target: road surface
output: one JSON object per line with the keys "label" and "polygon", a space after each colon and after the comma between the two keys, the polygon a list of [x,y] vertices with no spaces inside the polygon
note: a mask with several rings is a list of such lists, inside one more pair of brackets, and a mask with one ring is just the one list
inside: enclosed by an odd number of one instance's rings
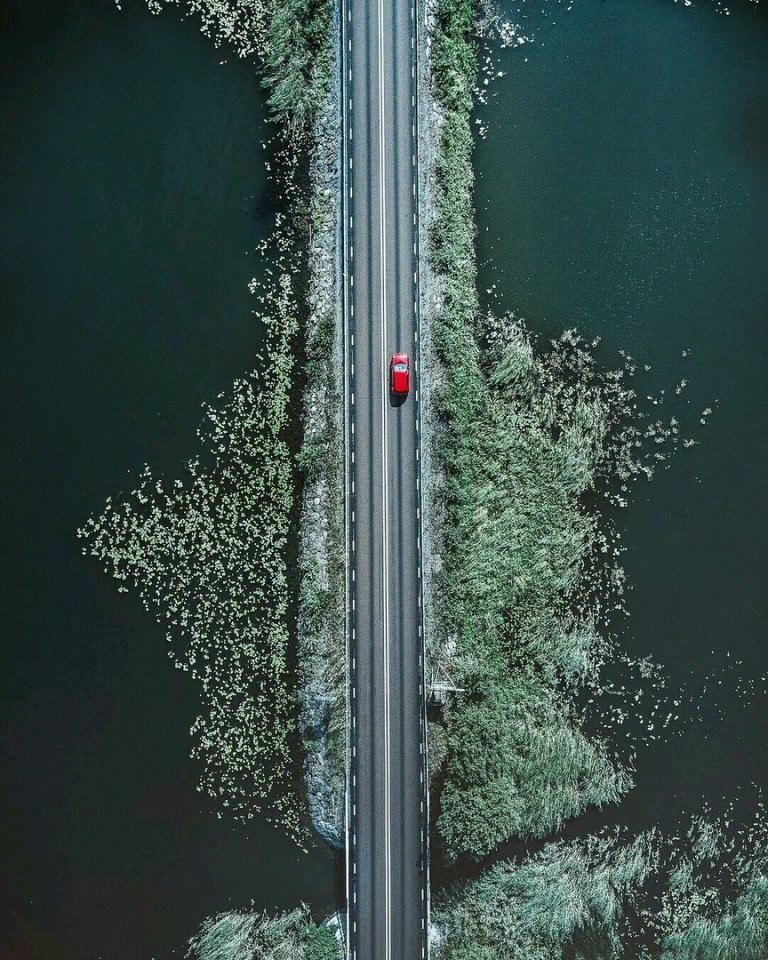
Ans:
{"label": "road surface", "polygon": [[[418,328],[417,324],[416,9],[412,0],[342,0],[344,147],[345,392],[347,444],[347,534],[349,617],[351,760],[347,818],[349,955],[356,960],[417,960],[426,954],[426,807],[419,495]],[[403,404],[394,403],[388,391],[388,359],[398,350],[411,355],[411,392]]]}

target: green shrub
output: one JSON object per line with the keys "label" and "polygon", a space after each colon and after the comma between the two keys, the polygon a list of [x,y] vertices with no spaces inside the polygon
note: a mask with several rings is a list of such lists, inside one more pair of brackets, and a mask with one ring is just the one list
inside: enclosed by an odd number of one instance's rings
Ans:
{"label": "green shrub", "polygon": [[271,0],[264,57],[265,65],[265,84],[270,90],[269,103],[275,118],[297,132],[306,131],[322,99],[328,79],[329,61],[329,26],[331,11],[329,0]]}
{"label": "green shrub", "polygon": [[305,620],[305,628],[310,634],[314,634],[321,626],[328,611],[331,600],[331,592],[320,585],[318,563],[316,557],[308,557],[303,565],[302,592],[302,614]]}
{"label": "green shrub", "polygon": [[305,928],[304,934],[306,947],[305,960],[340,960],[341,952],[334,932],[327,927],[311,924]]}
{"label": "green shrub", "polygon": [[336,317],[332,314],[323,314],[318,319],[307,345],[307,356],[323,361],[329,361],[332,357],[336,328]]}
{"label": "green shrub", "polygon": [[318,432],[305,436],[304,440],[297,456],[297,465],[304,475],[307,481],[312,481],[320,475],[327,457],[327,440],[323,433]]}
{"label": "green shrub", "polygon": [[430,721],[428,722],[428,752],[427,756],[429,780],[431,785],[441,770],[445,762],[447,755],[447,736],[445,728],[442,724]]}

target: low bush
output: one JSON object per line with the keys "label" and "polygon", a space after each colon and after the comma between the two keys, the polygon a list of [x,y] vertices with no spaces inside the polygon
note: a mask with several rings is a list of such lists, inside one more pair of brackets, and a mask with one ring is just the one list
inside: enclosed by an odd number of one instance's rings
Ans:
{"label": "low bush", "polygon": [[341,953],[335,934],[329,928],[309,923],[304,929],[305,947],[305,960],[339,960]]}
{"label": "low bush", "polygon": [[297,455],[297,465],[304,475],[307,482],[317,479],[321,473],[326,461],[328,442],[327,438],[321,433],[317,433],[305,439]]}

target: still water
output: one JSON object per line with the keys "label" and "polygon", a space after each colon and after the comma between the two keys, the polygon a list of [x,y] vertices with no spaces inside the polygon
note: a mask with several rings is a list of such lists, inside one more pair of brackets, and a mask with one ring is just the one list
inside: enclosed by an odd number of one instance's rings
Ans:
{"label": "still water", "polygon": [[[641,398],[665,391],[665,404],[648,408],[661,418],[675,414],[698,445],[681,453],[649,483],[638,483],[619,522],[628,551],[623,559],[632,589],[622,645],[633,657],[649,657],[664,665],[668,693],[680,692],[679,721],[661,730],[667,711],[639,726],[636,789],[618,809],[585,818],[573,827],[580,832],[608,821],[640,829],[656,824],[671,831],[706,804],[720,813],[735,799],[741,816],[752,816],[760,789],[768,788],[768,716],[765,678],[768,672],[768,10],[735,2],[726,16],[705,0],[688,9],[669,0],[579,0],[567,5],[546,0],[529,4],[502,0],[501,11],[534,41],[511,50],[492,49],[495,62],[486,105],[477,110],[478,128],[488,127],[476,147],[480,287],[485,301],[497,310],[514,308],[543,340],[575,325],[587,338],[602,337],[596,354],[605,365],[621,366],[620,349],[628,350],[641,365],[634,382]],[[673,388],[682,378],[691,384],[679,397]]]}
{"label": "still water", "polygon": [[144,462],[173,475],[193,452],[200,407],[249,367],[263,337],[246,283],[260,272],[254,248],[270,231],[274,210],[261,142],[270,136],[263,95],[252,67],[233,58],[229,61],[174,11],[153,18],[139,1],[124,2],[121,14],[109,0],[6,0],[0,7],[2,83],[0,90],[0,308],[2,312],[2,408],[0,666],[0,817],[3,849],[0,876],[0,956],[33,960],[145,960],[183,955],[183,944],[206,915],[230,907],[284,908],[305,899],[321,912],[332,907],[335,893],[334,857],[321,845],[304,854],[260,819],[246,829],[217,819],[195,788],[197,774],[188,758],[188,729],[198,710],[195,685],[166,658],[164,636],[133,595],[118,595],[112,582],[80,557],[74,530],[110,495],[129,488]]}

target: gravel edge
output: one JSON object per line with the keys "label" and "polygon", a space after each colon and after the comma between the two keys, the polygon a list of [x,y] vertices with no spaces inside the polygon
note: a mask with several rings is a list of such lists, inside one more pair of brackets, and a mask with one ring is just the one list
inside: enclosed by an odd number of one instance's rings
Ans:
{"label": "gravel edge", "polygon": [[[334,3],[329,33],[331,82],[314,123],[310,156],[311,210],[313,228],[309,248],[309,266],[307,342],[311,341],[323,319],[333,318],[333,336],[322,358],[323,375],[308,378],[303,400],[304,444],[320,443],[326,451],[318,473],[305,479],[301,508],[299,560],[302,576],[298,623],[298,645],[301,686],[300,730],[304,749],[308,808],[314,828],[331,846],[340,849],[344,847],[345,750],[334,749],[333,736],[346,728],[346,665],[344,547],[344,456],[343,361],[342,277],[339,253],[341,194],[341,107],[339,53],[339,4]],[[325,602],[321,617],[309,615],[308,604],[320,590]]]}

